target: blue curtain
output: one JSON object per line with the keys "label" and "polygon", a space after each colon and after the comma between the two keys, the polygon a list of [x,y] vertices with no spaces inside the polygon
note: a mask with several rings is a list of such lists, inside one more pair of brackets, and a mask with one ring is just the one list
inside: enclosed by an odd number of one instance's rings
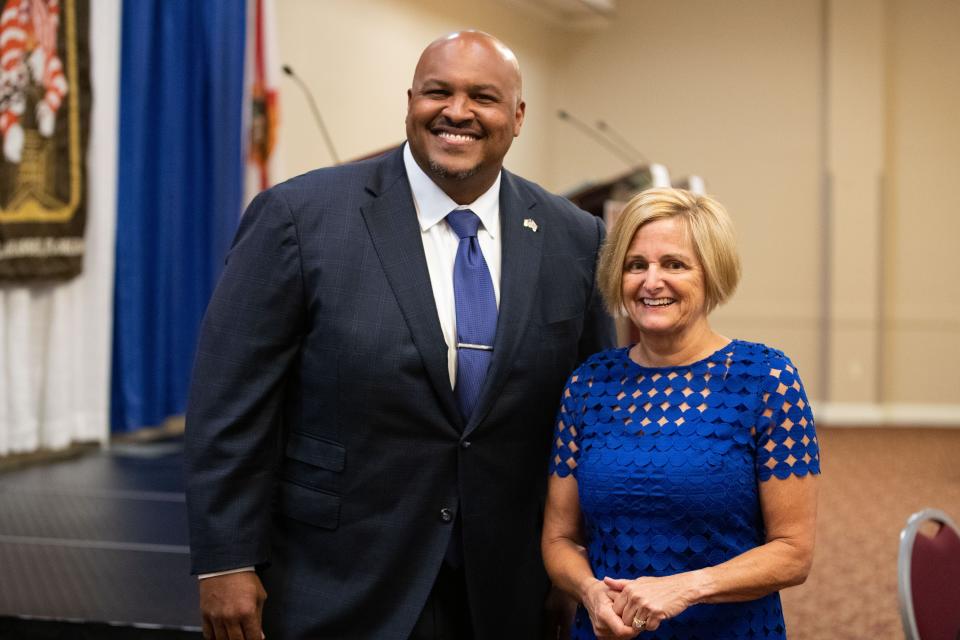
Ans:
{"label": "blue curtain", "polygon": [[235,0],[127,0],[123,3],[116,264],[111,403],[112,430],[120,432],[158,424],[168,417],[183,414],[199,324],[241,213],[243,187],[242,120],[246,2]]}

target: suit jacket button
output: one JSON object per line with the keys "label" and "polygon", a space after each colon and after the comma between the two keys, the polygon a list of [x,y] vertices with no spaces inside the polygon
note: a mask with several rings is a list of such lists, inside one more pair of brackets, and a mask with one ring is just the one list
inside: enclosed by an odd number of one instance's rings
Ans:
{"label": "suit jacket button", "polygon": [[468,440],[465,440],[461,442],[461,448],[466,449],[470,447],[472,443]]}
{"label": "suit jacket button", "polygon": [[440,511],[440,518],[442,522],[448,523],[453,521],[454,517],[453,511],[448,508],[442,508]]}

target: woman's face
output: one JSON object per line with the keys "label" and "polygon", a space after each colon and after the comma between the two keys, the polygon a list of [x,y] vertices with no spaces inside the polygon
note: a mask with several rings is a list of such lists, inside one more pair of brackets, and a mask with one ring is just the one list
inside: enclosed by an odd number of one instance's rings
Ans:
{"label": "woman's face", "polygon": [[703,272],[683,223],[675,217],[648,222],[636,232],[624,260],[622,280],[622,294],[627,314],[642,334],[681,334],[706,318],[705,296]]}

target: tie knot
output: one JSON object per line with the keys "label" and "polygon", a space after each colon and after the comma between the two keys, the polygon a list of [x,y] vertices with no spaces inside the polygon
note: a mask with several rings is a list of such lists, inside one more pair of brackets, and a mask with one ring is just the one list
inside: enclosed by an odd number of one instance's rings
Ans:
{"label": "tie knot", "polygon": [[465,238],[476,237],[480,223],[479,217],[472,211],[468,209],[457,209],[447,214],[446,219],[448,223],[461,240]]}

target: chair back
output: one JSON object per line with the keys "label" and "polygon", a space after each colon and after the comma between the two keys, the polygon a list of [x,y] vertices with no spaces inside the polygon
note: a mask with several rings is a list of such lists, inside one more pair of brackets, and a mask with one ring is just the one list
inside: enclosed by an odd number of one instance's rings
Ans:
{"label": "chair back", "polygon": [[[936,509],[925,509],[912,515],[901,533],[898,560],[898,591],[902,621],[907,640],[960,640],[960,528],[943,512]],[[936,532],[929,536],[922,530],[927,523],[934,523]]]}

